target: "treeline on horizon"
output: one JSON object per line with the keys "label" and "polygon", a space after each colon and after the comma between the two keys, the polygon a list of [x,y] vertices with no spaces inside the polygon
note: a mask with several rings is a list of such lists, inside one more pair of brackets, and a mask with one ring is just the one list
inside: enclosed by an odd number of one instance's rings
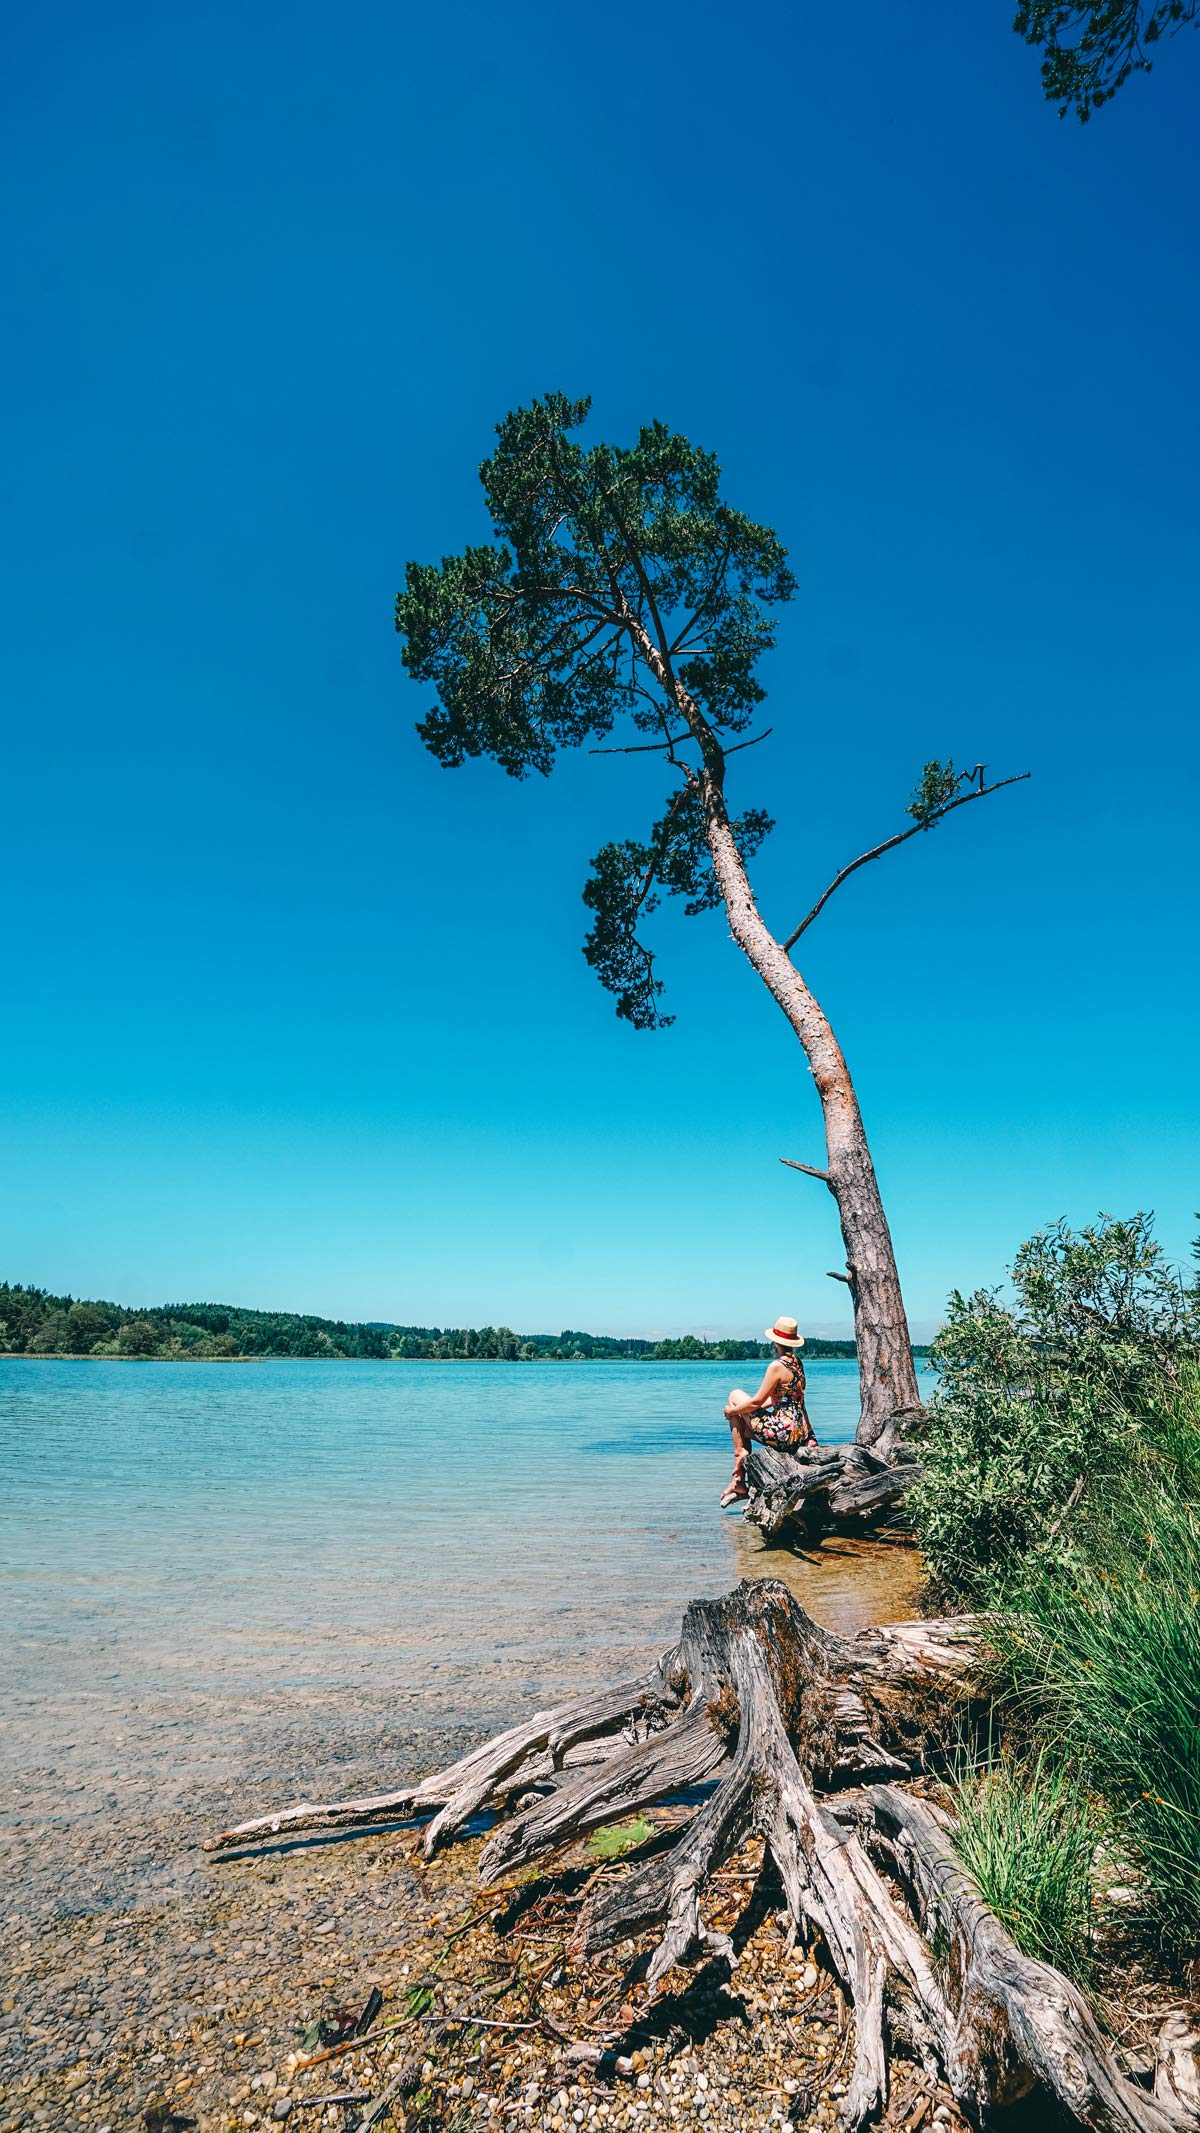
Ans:
{"label": "treeline on horizon", "polygon": [[[220,1304],[176,1304],[134,1309],[104,1300],[82,1300],[8,1282],[0,1283],[0,1354],[188,1360],[277,1358],[401,1360],[758,1360],[773,1353],[768,1342],[731,1339],[708,1342],[691,1335],[656,1341],[600,1335],[569,1329],[556,1334],[519,1334],[506,1327],[448,1328],[348,1322],[301,1314],[259,1311]],[[809,1358],[854,1358],[854,1342],[811,1338],[804,1351]]]}

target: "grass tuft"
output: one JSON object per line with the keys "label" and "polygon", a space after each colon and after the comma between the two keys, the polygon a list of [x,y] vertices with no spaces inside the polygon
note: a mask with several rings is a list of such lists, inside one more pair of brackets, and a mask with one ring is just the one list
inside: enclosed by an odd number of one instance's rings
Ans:
{"label": "grass tuft", "polygon": [[598,1861],[606,1862],[618,1859],[645,1843],[657,1833],[655,1824],[639,1815],[627,1824],[607,1826],[596,1831],[587,1841],[587,1848]]}
{"label": "grass tuft", "polygon": [[1017,1763],[1004,1756],[960,1774],[953,1786],[957,1816],[956,1848],[986,1901],[1024,1954],[1051,1963],[1083,1984],[1092,1969],[1091,1871],[1098,1838],[1093,1809],[1066,1764],[1042,1751],[1028,1763]]}

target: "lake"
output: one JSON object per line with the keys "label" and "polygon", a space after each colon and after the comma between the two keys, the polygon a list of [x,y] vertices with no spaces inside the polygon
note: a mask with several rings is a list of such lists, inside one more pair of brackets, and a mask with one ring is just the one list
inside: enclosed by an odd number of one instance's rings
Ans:
{"label": "lake", "polygon": [[[753,1365],[277,1362],[245,1365],[0,1361],[0,1603],[6,1628],[0,1659],[7,1722],[0,1751],[16,1801],[37,1796],[51,1816],[97,1815],[138,1785],[160,1799],[225,1796],[241,1771],[292,1796],[295,1786],[330,1782],[344,1763],[369,1783],[442,1754],[443,1746],[589,1679],[615,1678],[672,1642],[687,1599],[726,1590],[745,1574],[785,1574],[814,1612],[845,1627],[912,1609],[912,1576],[898,1606],[886,1605],[896,1558],[836,1550],[812,1567],[774,1550],[716,1505],[731,1462],[721,1407],[730,1383],[753,1377]],[[823,1441],[849,1440],[857,1417],[857,1366],[820,1360],[809,1365],[809,1411]]]}

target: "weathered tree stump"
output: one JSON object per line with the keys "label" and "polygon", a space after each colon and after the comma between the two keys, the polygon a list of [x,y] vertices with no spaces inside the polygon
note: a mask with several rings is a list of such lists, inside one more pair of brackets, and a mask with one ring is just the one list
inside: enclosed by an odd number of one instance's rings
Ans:
{"label": "weathered tree stump", "polygon": [[699,1784],[713,1787],[670,1848],[608,1871],[581,1916],[575,1946],[583,1954],[653,1930],[660,1935],[646,1974],[649,1985],[701,1948],[732,1953],[703,1918],[707,1883],[738,1846],[758,1835],[777,1869],[793,1921],[820,1934],[854,2007],[856,2054],[844,2112],[853,2127],[879,2113],[888,2097],[887,2037],[894,2032],[971,2112],[1018,2099],[1039,2084],[1096,2133],[1162,2133],[1192,2122],[1172,2098],[1151,2096],[1125,2079],[1079,1993],[1057,1972],[1020,1954],[955,1856],[944,1816],[899,1785],[917,1774],[970,1698],[978,1638],[970,1620],[906,1622],[843,1639],[816,1625],[780,1583],[765,1579],[687,1608],[679,1641],[644,1678],[538,1714],[415,1787],[321,1806],[304,1803],[226,1830],[208,1841],[209,1851],[303,1830],[437,1810],[422,1838],[428,1856],[488,1804],[501,1814],[479,1866],[487,1884],[606,1824]]}
{"label": "weathered tree stump", "polygon": [[920,1469],[902,1438],[886,1457],[859,1442],[829,1447],[814,1445],[790,1451],[755,1443],[745,1470],[751,1495],[743,1516],[770,1540],[784,1538],[789,1530],[810,1536],[833,1527],[858,1531],[887,1522],[895,1515]]}

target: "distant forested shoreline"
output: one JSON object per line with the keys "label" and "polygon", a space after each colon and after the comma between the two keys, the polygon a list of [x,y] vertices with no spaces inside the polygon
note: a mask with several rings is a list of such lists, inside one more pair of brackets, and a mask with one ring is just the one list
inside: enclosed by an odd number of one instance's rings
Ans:
{"label": "distant forested shoreline", "polygon": [[[691,1335],[656,1341],[600,1335],[569,1329],[556,1334],[519,1334],[506,1327],[447,1328],[336,1320],[303,1314],[258,1311],[224,1304],[178,1304],[133,1308],[102,1300],[85,1300],[8,1282],[0,1284],[0,1356],[164,1360],[348,1359],[390,1361],[425,1360],[626,1360],[631,1361],[758,1360],[773,1352],[768,1342],[727,1339],[708,1342]],[[855,1357],[853,1341],[808,1339],[804,1354],[813,1359]]]}

